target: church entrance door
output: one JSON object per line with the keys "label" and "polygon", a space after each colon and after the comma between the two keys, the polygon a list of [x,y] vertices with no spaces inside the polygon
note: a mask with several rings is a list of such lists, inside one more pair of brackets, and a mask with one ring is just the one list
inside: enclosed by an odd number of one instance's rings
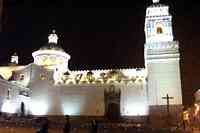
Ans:
{"label": "church entrance door", "polygon": [[105,116],[110,120],[118,120],[120,117],[120,93],[121,95],[120,89],[116,89],[114,85],[110,86],[107,90],[106,88],[104,95],[105,99]]}

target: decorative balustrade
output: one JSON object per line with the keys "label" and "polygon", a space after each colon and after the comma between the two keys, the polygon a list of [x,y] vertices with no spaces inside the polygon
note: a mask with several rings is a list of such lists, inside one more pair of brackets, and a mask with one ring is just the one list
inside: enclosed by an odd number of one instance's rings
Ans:
{"label": "decorative balustrade", "polygon": [[163,42],[155,43],[157,42],[153,43],[148,43],[145,45],[146,49],[151,50],[167,50],[165,49],[178,50],[179,48],[179,43],[176,41],[172,41],[174,42]]}
{"label": "decorative balustrade", "polygon": [[138,82],[145,82],[147,76],[147,72],[146,69],[142,68],[138,69],[128,69],[110,70],[93,70],[75,71],[70,71],[63,74],[61,78],[61,83],[59,84],[104,84],[121,83],[126,83],[124,84],[131,82],[133,83]]}

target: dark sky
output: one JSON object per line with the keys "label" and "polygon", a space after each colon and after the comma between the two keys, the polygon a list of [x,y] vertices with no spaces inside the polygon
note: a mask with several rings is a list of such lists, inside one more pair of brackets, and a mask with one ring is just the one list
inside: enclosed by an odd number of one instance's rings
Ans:
{"label": "dark sky", "polygon": [[[5,63],[9,61],[9,56],[15,51],[17,51],[20,57],[20,64],[26,64],[32,61],[31,53],[39,48],[47,42],[47,38],[52,29],[55,29],[60,39],[59,42],[65,50],[67,52],[71,55],[70,66],[71,69],[86,69],[115,68],[144,67],[144,59],[143,55],[144,41],[144,23],[146,7],[151,4],[151,0],[78,0],[25,0],[5,0],[4,7],[4,12],[3,31],[0,37],[1,42],[0,57],[0,63]],[[173,16],[174,35],[176,40],[179,40],[180,44],[181,58],[181,70],[183,94],[184,98],[184,104],[191,104],[193,99],[193,94],[200,86],[200,48],[199,44],[200,32],[200,16],[199,12],[200,4],[187,0],[161,0],[161,2],[170,6],[171,13]]]}

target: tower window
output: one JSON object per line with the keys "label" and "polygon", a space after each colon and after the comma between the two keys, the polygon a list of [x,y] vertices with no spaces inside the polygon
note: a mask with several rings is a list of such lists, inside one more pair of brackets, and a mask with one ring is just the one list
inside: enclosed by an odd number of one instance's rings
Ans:
{"label": "tower window", "polygon": [[163,29],[161,27],[157,27],[156,31],[158,35],[159,34],[162,34],[163,33]]}

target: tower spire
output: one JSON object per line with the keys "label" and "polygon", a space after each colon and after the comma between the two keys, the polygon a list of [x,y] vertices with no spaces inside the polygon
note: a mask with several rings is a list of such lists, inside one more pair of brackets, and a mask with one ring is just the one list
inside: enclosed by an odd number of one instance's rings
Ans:
{"label": "tower spire", "polygon": [[160,0],[152,0],[154,4],[155,3],[159,3]]}
{"label": "tower spire", "polygon": [[58,38],[57,34],[55,33],[55,29],[54,31],[53,29],[52,34],[51,33],[48,37],[48,42],[51,43],[57,44]]}

